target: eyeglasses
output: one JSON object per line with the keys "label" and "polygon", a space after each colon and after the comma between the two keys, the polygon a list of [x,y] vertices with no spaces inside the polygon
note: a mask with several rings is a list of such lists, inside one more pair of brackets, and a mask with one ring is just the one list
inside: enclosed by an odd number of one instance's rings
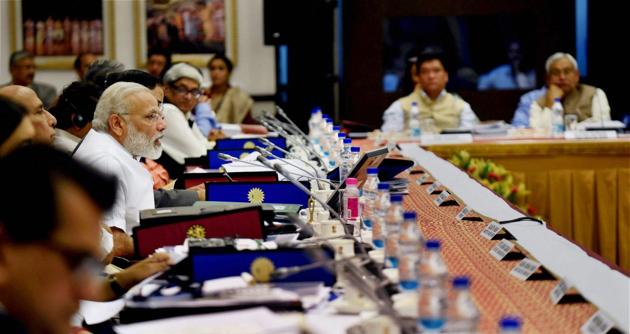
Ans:
{"label": "eyeglasses", "polygon": [[60,255],[68,268],[76,279],[80,280],[93,278],[98,276],[102,272],[103,268],[102,263],[88,252],[73,250],[52,242],[47,242],[42,245]]}
{"label": "eyeglasses", "polygon": [[[161,120],[165,120],[165,116],[162,112],[162,108],[160,106],[160,111],[154,111],[146,115],[142,115],[136,114],[136,115],[140,116],[145,120],[150,123],[156,123]],[[123,113],[118,113],[118,115],[134,115],[127,112]]]}
{"label": "eyeglasses", "polygon": [[552,76],[558,76],[561,74],[563,74],[565,76],[567,76],[574,73],[575,71],[575,69],[571,68],[564,68],[562,69],[551,69],[549,73]]}
{"label": "eyeglasses", "polygon": [[199,89],[198,88],[190,90],[186,89],[186,88],[174,85],[170,85],[170,86],[176,93],[181,95],[185,95],[189,93],[196,99],[200,97],[202,93],[203,92]]}

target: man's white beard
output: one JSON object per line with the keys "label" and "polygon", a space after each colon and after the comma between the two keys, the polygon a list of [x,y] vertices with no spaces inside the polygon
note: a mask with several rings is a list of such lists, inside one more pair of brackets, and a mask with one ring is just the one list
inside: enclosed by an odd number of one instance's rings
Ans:
{"label": "man's white beard", "polygon": [[161,138],[163,134],[156,134],[154,138],[150,138],[145,134],[137,130],[137,128],[130,122],[128,134],[123,143],[123,147],[134,156],[139,156],[154,160],[159,158],[162,153],[162,148],[161,144],[153,144],[156,140]]}

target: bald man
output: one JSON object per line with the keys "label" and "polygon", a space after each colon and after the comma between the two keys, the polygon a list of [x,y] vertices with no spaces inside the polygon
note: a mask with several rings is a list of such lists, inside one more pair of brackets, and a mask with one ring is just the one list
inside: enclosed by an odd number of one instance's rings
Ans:
{"label": "bald man", "polygon": [[14,85],[11,85],[0,88],[0,96],[4,97],[21,106],[27,111],[27,115],[35,130],[35,136],[33,139],[34,142],[48,145],[52,144],[55,137],[55,133],[54,128],[57,122],[55,117],[46,110],[42,102],[34,91],[30,88],[24,86]]}

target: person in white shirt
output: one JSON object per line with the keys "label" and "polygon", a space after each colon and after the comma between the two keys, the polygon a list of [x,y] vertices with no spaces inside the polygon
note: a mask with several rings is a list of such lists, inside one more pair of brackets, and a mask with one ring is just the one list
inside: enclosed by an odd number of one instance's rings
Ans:
{"label": "person in white shirt", "polygon": [[435,129],[439,131],[448,128],[470,128],[479,121],[470,105],[457,96],[447,92],[445,88],[449,78],[444,55],[442,50],[436,47],[427,47],[418,55],[416,65],[418,84],[410,95],[399,99],[392,104],[383,114],[383,124],[381,128],[382,132],[399,132],[408,130],[412,103],[417,103],[419,110],[420,120],[433,119]]}
{"label": "person in white shirt", "polygon": [[157,162],[163,165],[167,170],[172,178],[177,178],[183,171],[183,167],[186,158],[192,158],[204,156],[211,147],[206,136],[202,133],[197,125],[191,112],[196,105],[202,93],[200,89],[202,81],[202,76],[199,70],[191,65],[184,63],[179,63],[171,67],[164,75],[165,86],[164,91],[165,96],[164,111],[165,120],[168,125],[163,138],[164,155]]}
{"label": "person in white shirt", "polygon": [[89,82],[77,81],[67,86],[62,92],[57,102],[50,110],[51,114],[58,120],[55,129],[56,135],[53,144],[54,147],[68,154],[72,154],[77,145],[87,134],[90,129],[95,110],[100,94],[99,87]]}
{"label": "person in white shirt", "polygon": [[560,98],[562,103],[565,115],[570,114],[576,114],[579,122],[597,122],[610,120],[610,107],[606,96],[603,90],[592,86],[579,83],[580,75],[577,63],[574,57],[567,53],[557,52],[550,56],[547,60],[545,65],[547,86],[548,88],[545,94],[532,103],[529,112],[529,121],[530,127],[537,129],[551,129],[552,115],[551,108],[556,98]]}
{"label": "person in white shirt", "polygon": [[127,234],[132,232],[132,228],[139,224],[139,210],[154,209],[154,203],[151,174],[137,161],[141,157],[156,159],[162,154],[161,139],[166,128],[166,123],[158,101],[148,88],[135,83],[119,82],[106,89],[97,104],[91,129],[75,151],[74,157],[105,172],[118,178],[118,190],[114,207],[104,215],[104,223],[111,228],[114,238],[113,256],[127,257],[133,254],[133,244]]}

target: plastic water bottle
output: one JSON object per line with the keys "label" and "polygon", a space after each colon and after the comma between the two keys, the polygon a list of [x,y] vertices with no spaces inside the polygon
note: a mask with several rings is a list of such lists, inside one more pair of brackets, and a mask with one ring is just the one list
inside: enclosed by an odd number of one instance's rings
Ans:
{"label": "plastic water bottle", "polygon": [[[344,141],[346,138],[346,134],[342,132],[337,134],[337,137],[335,149],[337,156],[337,166],[341,166],[342,158],[341,156],[344,152]],[[350,148],[350,144],[348,147],[348,155],[350,152],[349,153]]]}
{"label": "plastic water bottle", "polygon": [[444,328],[445,328],[447,315],[447,292],[443,287],[437,286],[431,286],[426,284],[425,280],[420,278],[419,288],[418,292],[419,296],[418,301],[418,327],[421,333],[441,333]]}
{"label": "plastic water bottle", "polygon": [[555,98],[551,109],[552,115],[552,134],[557,135],[561,135],[564,131],[564,121],[563,117],[564,113],[563,107],[560,98]]}
{"label": "plastic water bottle", "polygon": [[343,139],[342,152],[341,150],[339,168],[340,182],[343,182],[347,178],[351,171],[354,165],[353,160],[351,153],[351,146],[352,140],[347,138]]}
{"label": "plastic water bottle", "polygon": [[478,309],[470,293],[470,280],[468,276],[457,276],[452,280],[453,298],[448,304],[449,306],[447,325],[447,332],[458,333],[476,333],[480,314]]}
{"label": "plastic water bottle", "polygon": [[522,324],[520,318],[515,316],[503,316],[499,322],[499,334],[521,334],[521,328]]}
{"label": "plastic water bottle", "polygon": [[410,133],[410,137],[415,138],[420,138],[421,135],[420,120],[419,121],[420,115],[419,110],[417,102],[412,102],[412,104],[410,114],[409,125]]}
{"label": "plastic water bottle", "polygon": [[390,205],[390,197],[389,190],[390,186],[386,183],[380,182],[378,185],[378,193],[374,205],[374,209],[372,229],[372,236],[373,244],[376,248],[381,249],[384,247],[385,237],[385,215]]}
{"label": "plastic water bottle", "polygon": [[431,240],[427,240],[425,244],[425,251],[421,260],[420,271],[420,275],[424,286],[439,286],[445,289],[446,287],[448,270],[441,254],[441,241],[433,239]]}
{"label": "plastic water bottle", "polygon": [[351,149],[351,157],[352,155],[353,166],[357,164],[359,161],[361,152],[360,154],[361,148],[357,146],[352,146]]}
{"label": "plastic water bottle", "polygon": [[348,220],[355,220],[359,219],[360,215],[359,196],[359,191],[356,178],[348,178],[346,181],[346,188],[343,192],[343,198],[344,218]]}
{"label": "plastic water bottle", "polygon": [[311,116],[308,122],[309,130],[309,138],[313,144],[317,144],[320,134],[321,129],[320,124],[322,120],[322,112],[320,107],[316,107],[311,110]]}
{"label": "plastic water bottle", "polygon": [[390,200],[391,204],[388,209],[385,218],[385,266],[391,268],[398,268],[399,241],[400,237],[400,229],[403,219],[403,214],[404,210],[402,206],[402,195],[391,195]]}
{"label": "plastic water bottle", "polygon": [[403,213],[403,220],[400,230],[398,264],[399,274],[399,286],[401,291],[406,292],[413,292],[418,289],[419,269],[422,249],[421,249],[424,239],[416,223],[416,212],[411,211]]}
{"label": "plastic water bottle", "polygon": [[371,230],[374,216],[374,211],[375,201],[377,197],[379,180],[378,177],[378,167],[368,167],[367,172],[367,178],[362,188],[361,194],[362,198],[361,200],[363,204],[362,215],[363,225],[366,230]]}

